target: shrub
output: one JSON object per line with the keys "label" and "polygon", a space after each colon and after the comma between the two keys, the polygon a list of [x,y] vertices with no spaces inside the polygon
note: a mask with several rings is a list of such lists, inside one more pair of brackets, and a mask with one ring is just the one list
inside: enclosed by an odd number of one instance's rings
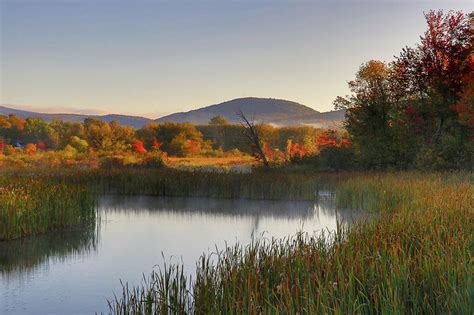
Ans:
{"label": "shrub", "polygon": [[148,168],[160,168],[165,166],[165,161],[164,161],[166,157],[163,153],[159,152],[160,153],[150,153],[145,156],[142,161],[142,166]]}

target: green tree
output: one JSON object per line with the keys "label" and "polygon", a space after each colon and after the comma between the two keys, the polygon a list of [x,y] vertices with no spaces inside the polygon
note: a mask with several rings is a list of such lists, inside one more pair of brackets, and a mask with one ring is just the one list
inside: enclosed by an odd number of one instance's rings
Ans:
{"label": "green tree", "polygon": [[392,128],[392,117],[395,107],[395,101],[391,92],[390,69],[386,64],[380,61],[372,60],[361,66],[356,75],[355,80],[349,82],[349,87],[352,93],[351,95],[344,97],[338,97],[334,102],[336,109],[342,109],[346,110],[346,114],[345,127],[350,134],[356,150],[363,166],[370,168],[375,168],[386,167],[397,163],[397,155],[394,151]]}
{"label": "green tree", "polygon": [[229,121],[227,120],[222,116],[214,116],[216,117],[212,117],[209,122],[209,125],[225,125],[229,124]]}
{"label": "green tree", "polygon": [[113,138],[112,129],[109,124],[100,120],[93,118],[88,118],[84,120],[84,125],[87,136],[87,141],[94,149],[105,150],[109,150],[113,149]]}
{"label": "green tree", "polygon": [[136,136],[136,132],[134,128],[127,126],[121,126],[118,121],[110,121],[109,125],[111,129],[113,145],[113,149],[117,151],[123,151],[128,149],[132,146],[135,141]]}
{"label": "green tree", "polygon": [[[183,141],[183,139],[190,140],[204,147],[204,141],[202,133],[196,129],[194,125],[187,123],[181,123],[165,122],[167,123],[160,124],[154,123],[148,124],[143,128],[137,132],[138,138],[144,140],[146,148],[150,148],[154,140],[158,141],[162,144],[161,149],[171,155],[182,155],[184,154],[182,149],[178,149]],[[174,139],[174,145],[171,144]]]}
{"label": "green tree", "polygon": [[79,152],[84,153],[88,151],[89,145],[86,140],[80,138],[76,136],[72,136],[70,142],[70,146]]}
{"label": "green tree", "polygon": [[27,118],[24,127],[24,141],[28,143],[36,143],[41,140],[45,140],[47,138],[48,124],[43,120],[39,118]]}

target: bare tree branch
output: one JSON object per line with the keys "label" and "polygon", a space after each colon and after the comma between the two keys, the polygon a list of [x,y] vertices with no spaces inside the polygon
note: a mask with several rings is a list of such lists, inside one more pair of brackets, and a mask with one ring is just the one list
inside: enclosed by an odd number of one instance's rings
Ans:
{"label": "bare tree branch", "polygon": [[267,157],[263,149],[260,136],[261,124],[255,125],[255,115],[251,122],[248,119],[240,109],[237,113],[237,116],[241,118],[242,122],[240,123],[244,130],[244,134],[249,140],[253,146],[253,150],[255,155],[262,160],[263,164],[267,167],[269,166],[269,162]]}

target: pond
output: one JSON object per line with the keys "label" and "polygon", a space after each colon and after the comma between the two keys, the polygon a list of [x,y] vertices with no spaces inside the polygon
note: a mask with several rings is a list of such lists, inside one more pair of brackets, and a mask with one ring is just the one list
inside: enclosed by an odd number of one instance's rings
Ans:
{"label": "pond", "polygon": [[103,196],[99,204],[99,219],[96,225],[85,228],[58,232],[9,242],[0,242],[0,314],[91,314],[108,311],[106,301],[122,291],[120,281],[139,284],[142,278],[164,262],[183,262],[186,273],[193,274],[195,263],[201,254],[236,243],[247,244],[254,238],[286,237],[300,231],[319,234],[321,230],[334,230],[338,221],[349,224],[365,214],[357,211],[336,210],[331,197],[318,203],[312,202],[235,200],[200,198],[169,198],[142,196]]}

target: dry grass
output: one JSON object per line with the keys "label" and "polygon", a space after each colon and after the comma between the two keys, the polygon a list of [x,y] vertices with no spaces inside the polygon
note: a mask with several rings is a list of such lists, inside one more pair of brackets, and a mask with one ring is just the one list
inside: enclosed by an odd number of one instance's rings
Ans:
{"label": "dry grass", "polygon": [[245,166],[250,165],[255,165],[256,163],[255,159],[250,156],[241,156],[237,157],[168,157],[168,166],[177,168],[181,166],[190,167],[216,166],[238,166],[242,165]]}

